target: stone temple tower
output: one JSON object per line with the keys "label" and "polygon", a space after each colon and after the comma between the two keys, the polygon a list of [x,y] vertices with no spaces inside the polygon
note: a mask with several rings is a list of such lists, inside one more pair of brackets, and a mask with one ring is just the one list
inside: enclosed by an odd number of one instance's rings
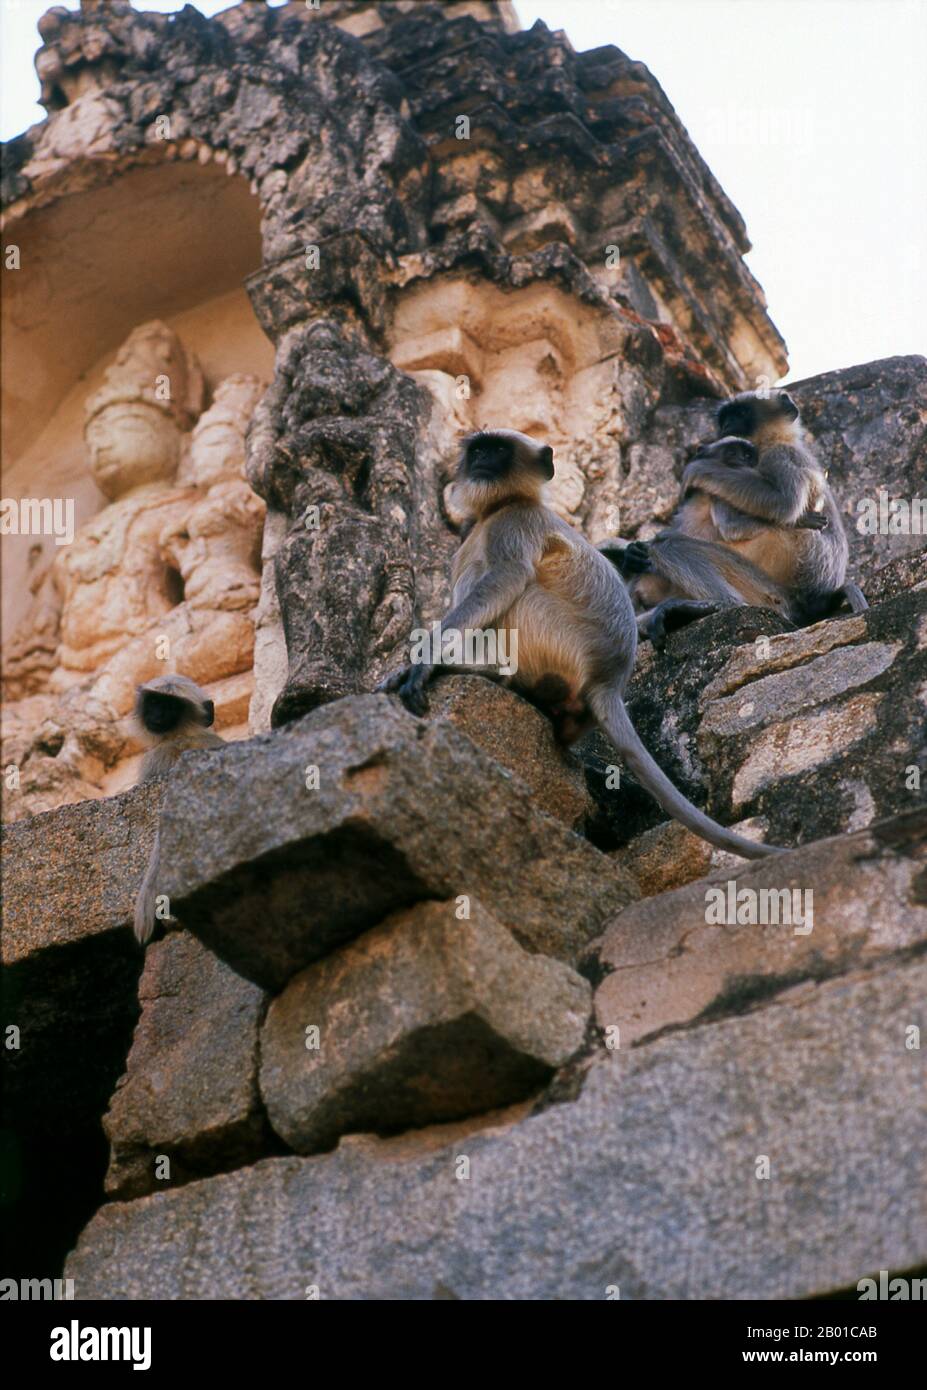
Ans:
{"label": "stone temple tower", "polygon": [[[767,610],[722,611],[640,656],[629,708],[649,747],[688,795],[721,819],[793,848],[788,869],[737,865],[739,883],[757,893],[814,888],[814,925],[706,925],[706,884],[729,881],[732,863],[672,823],[614,765],[601,735],[564,755],[542,716],[511,693],[476,678],[444,677],[422,722],[374,688],[406,656],[410,632],[441,617],[459,531],[447,493],[461,432],[502,425],[545,438],[558,461],[550,504],[589,538],[649,538],[673,515],[685,462],[724,396],[781,380],[787,351],[746,264],[747,231],[648,68],[611,46],[581,53],[541,23],[522,31],[513,5],[482,0],[336,0],[162,15],[88,1],[44,14],[36,64],[48,117],[4,149],[4,286],[4,499],[72,499],[72,542],[23,527],[4,537],[4,706],[6,1022],[27,1040],[8,1055],[17,1248],[76,1280],[79,1297],[304,1298],[307,1282],[332,1298],[589,1298],[800,1297],[855,1286],[874,1247],[902,1271],[927,1261],[918,1157],[927,1135],[922,1051],[905,1046],[905,1027],[927,1027],[922,1005],[925,626],[923,537],[909,529],[865,534],[852,525],[858,498],[927,489],[927,379],[922,358],[894,358],[798,383],[793,391],[851,525],[852,566],[872,610],[798,632]],[[130,719],[133,688],[165,667],[207,688],[229,749],[187,759],[169,782],[130,789],[142,747]],[[161,838],[172,924],[142,959],[127,924],[162,806]],[[776,1137],[782,1205],[757,1203],[737,1176],[754,1164],[757,1133]],[[881,1208],[853,1197],[861,1163],[880,1173]]]}

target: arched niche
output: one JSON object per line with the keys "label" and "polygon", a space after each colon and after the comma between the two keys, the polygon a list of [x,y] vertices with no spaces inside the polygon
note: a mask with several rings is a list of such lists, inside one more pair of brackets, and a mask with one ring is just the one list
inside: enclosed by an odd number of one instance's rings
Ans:
{"label": "arched niche", "polygon": [[[106,502],[88,474],[83,441],[84,400],[97,389],[118,347],[136,325],[157,317],[176,330],[201,361],[209,391],[231,372],[251,372],[269,381],[273,371],[273,348],[255,319],[242,281],[261,265],[260,205],[243,176],[226,174],[221,164],[175,161],[138,167],[29,211],[6,227],[3,242],[19,246],[21,269],[4,272],[3,321],[3,497],[74,497],[77,528]],[[9,536],[3,546],[3,621],[9,633],[30,602],[29,580],[54,558],[55,542],[51,537]]]}

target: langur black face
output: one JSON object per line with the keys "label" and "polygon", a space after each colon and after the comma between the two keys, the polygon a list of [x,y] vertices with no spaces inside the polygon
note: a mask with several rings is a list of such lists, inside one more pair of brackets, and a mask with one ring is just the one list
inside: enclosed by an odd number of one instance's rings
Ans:
{"label": "langur black face", "polygon": [[212,700],[191,699],[184,695],[176,694],[168,690],[158,690],[147,687],[139,687],[136,702],[136,715],[143,726],[149,733],[159,736],[165,736],[175,732],[185,724],[196,723],[206,728],[214,723],[214,704]]}
{"label": "langur black face", "polygon": [[698,449],[695,458],[706,460],[728,467],[755,467],[758,459],[758,449],[747,439],[728,436],[715,441],[703,443]]}
{"label": "langur black face", "polygon": [[719,435],[750,437],[760,428],[775,421],[795,422],[799,415],[798,407],[786,391],[778,391],[765,397],[756,392],[743,392],[725,403],[718,409],[717,420]]}
{"label": "langur black face", "polygon": [[500,481],[510,475],[515,465],[515,448],[512,441],[489,434],[480,434],[470,438],[466,443],[464,455],[463,470],[467,479],[476,482],[491,482]]}
{"label": "langur black face", "polygon": [[516,431],[479,431],[465,439],[458,477],[460,481],[479,484],[500,485],[511,484],[516,491],[522,483],[529,482],[536,487],[539,481],[548,481],[554,476],[553,450]]}
{"label": "langur black face", "polygon": [[464,439],[450,505],[462,515],[477,518],[511,502],[542,503],[543,484],[555,474],[552,449],[515,430],[488,430],[471,434]]}
{"label": "langur black face", "polygon": [[137,714],[144,727],[152,734],[162,735],[174,732],[190,715],[190,708],[187,700],[171,695],[143,689],[139,691],[136,707]]}

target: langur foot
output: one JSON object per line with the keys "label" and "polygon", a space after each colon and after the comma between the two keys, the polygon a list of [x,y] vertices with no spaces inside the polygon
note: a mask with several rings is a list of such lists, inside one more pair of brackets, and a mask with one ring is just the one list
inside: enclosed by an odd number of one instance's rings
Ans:
{"label": "langur foot", "polygon": [[838,614],[845,605],[855,614],[868,611],[869,605],[859,586],[850,581],[840,588],[824,594],[806,595],[800,600],[799,612],[801,625],[806,626]]}
{"label": "langur foot", "polygon": [[418,717],[422,717],[428,711],[428,703],[426,688],[432,676],[432,669],[424,664],[404,666],[384,679],[377,687],[378,692],[397,694],[404,707]]}
{"label": "langur foot", "polygon": [[667,599],[639,618],[638,625],[641,636],[650,641],[657,650],[662,650],[665,645],[666,639],[671,632],[718,611],[720,606],[717,602],[683,599]]}

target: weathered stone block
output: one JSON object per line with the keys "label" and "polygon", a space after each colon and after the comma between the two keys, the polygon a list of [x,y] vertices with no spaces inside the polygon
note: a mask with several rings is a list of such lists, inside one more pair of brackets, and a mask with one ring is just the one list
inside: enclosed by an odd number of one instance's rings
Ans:
{"label": "weathered stone block", "polygon": [[[103,1208],[86,1229],[65,1270],[82,1298],[303,1299],[311,1282],[325,1299],[601,1300],[618,1284],[622,1300],[797,1298],[848,1288],[875,1269],[910,1270],[927,1261],[927,1217],[923,1197],[923,1156],[927,1141],[925,1052],[905,1046],[913,1025],[926,1029],[927,962],[893,960],[881,968],[795,990],[755,1014],[681,1032],[608,1055],[592,1067],[580,1097],[510,1125],[430,1148],[427,1134],[416,1152],[405,1135],[391,1163],[392,1143],[344,1143],[330,1156],[277,1158],[171,1192]],[[770,1159],[770,1179],[756,1178],[759,1154]],[[459,1180],[461,1154],[470,1158],[470,1180]]]}
{"label": "weathered stone block", "polygon": [[887,599],[896,597],[904,592],[927,587],[927,549],[920,549],[903,555],[877,569],[866,578],[866,596],[871,606],[876,606]]}
{"label": "weathered stone block", "polygon": [[431,724],[413,718],[386,695],[344,698],[275,733],[184,760],[171,780],[170,814],[162,819],[163,891],[178,919],[238,972],[275,992],[296,972],[381,921],[389,912],[427,898],[474,896],[528,948],[569,961],[596,935],[606,917],[638,896],[637,887],[618,865],[536,808],[527,789],[444,721]]}
{"label": "weathered stone block", "polygon": [[843,505],[853,565],[867,590],[868,575],[889,561],[924,549],[924,535],[915,533],[869,534],[859,528],[859,500],[868,499],[877,506],[882,490],[891,498],[907,499],[927,496],[927,449],[924,442],[927,423],[927,358],[915,355],[886,358],[822,374],[789,387],[801,409],[802,419],[818,455],[829,471],[829,480]]}
{"label": "weathered stone block", "polygon": [[927,687],[927,592],[913,592],[888,601],[860,616],[835,619],[735,651],[701,694],[697,748],[704,765],[712,769],[712,795],[726,818],[758,813],[768,820],[772,840],[787,845],[825,837],[840,830],[856,830],[879,818],[912,810],[924,800],[910,769],[927,767],[923,690]]}
{"label": "weathered stone block", "polygon": [[[629,691],[628,708],[647,746],[681,790],[726,825],[752,818],[764,825],[764,839],[789,847],[864,827],[870,822],[912,810],[924,800],[918,782],[927,767],[927,726],[924,715],[927,680],[927,591],[922,589],[890,598],[863,614],[834,618],[798,631],[786,631],[770,611],[744,608],[723,611],[672,635],[663,654],[643,645]],[[615,755],[602,735],[594,735],[582,748],[599,809],[591,834],[603,847],[619,846],[651,827],[659,814],[631,780],[622,775],[620,789],[606,790],[600,770]]]}
{"label": "weathered stone block", "polygon": [[806,660],[796,650],[793,668],[766,675],[762,663],[753,672],[747,689],[742,688],[730,696],[712,699],[708,691],[705,696],[706,711],[702,726],[702,732],[721,736],[767,725],[773,720],[781,722],[811,710],[816,711],[823,704],[871,682],[891,666],[902,647],[901,643],[862,642]]}
{"label": "weathered stone block", "polygon": [[458,325],[452,325],[444,329],[428,334],[423,337],[404,341],[397,347],[392,356],[393,364],[405,372],[427,369],[441,370],[453,376],[464,374],[477,384],[482,381],[482,354],[477,344]]}
{"label": "weathered stone block", "polygon": [[[596,992],[596,1019],[601,1028],[619,1027],[621,1046],[633,1045],[663,1029],[746,1009],[805,979],[816,980],[872,964],[886,955],[921,950],[927,943],[927,884],[925,880],[927,812],[920,811],[875,825],[857,834],[815,843],[776,860],[742,866],[724,877],[719,874],[628,908],[616,917],[590,955],[609,973]],[[730,921],[729,896],[738,909]],[[715,901],[719,890],[726,896],[722,905]]]}
{"label": "weathered stone block", "polygon": [[[173,933],[148,948],[139,990],[142,1012],[123,1074],[102,1124],[111,1144],[111,1160],[104,1187],[111,1196],[126,1199],[254,1160],[268,1151],[268,1134],[257,1086],[259,1028],[266,1000],[261,989],[234,973],[187,933]],[[155,1174],[156,1159],[170,1159],[169,1177]]]}
{"label": "weathered stone block", "polygon": [[593,809],[581,762],[572,752],[557,745],[551,721],[524,699],[489,680],[469,675],[438,678],[429,693],[429,717],[449,721],[495,761],[528,784],[536,807],[579,832]]}
{"label": "weathered stone block", "polygon": [[24,962],[52,947],[68,946],[131,922],[135,891],[142,876],[153,839],[165,783],[157,782],[103,800],[89,800],[48,812],[3,829],[4,931],[2,937],[3,962],[7,967]]}
{"label": "weathered stone block", "polygon": [[621,863],[636,880],[645,899],[704,877],[712,869],[714,857],[721,852],[674,820],[656,826],[638,836],[618,853]]}
{"label": "weathered stone block", "polygon": [[8,1119],[60,1136],[74,1124],[96,1126],[119,1075],[138,1014],[137,985],[143,958],[131,931],[134,894],[144,871],[157,820],[164,784],[153,783],[110,799],[87,801],[46,813],[5,828],[2,837],[3,927],[0,936],[4,1023],[20,1027],[23,1045],[4,1054],[4,1103]]}
{"label": "weathered stone block", "polygon": [[[273,1128],[296,1151],[306,1153],[331,1146],[348,1131],[389,1132],[451,1120],[512,1103],[538,1089],[582,1045],[591,1005],[589,984],[563,963],[525,952],[476,900],[469,904],[470,919],[459,919],[454,901],[422,904],[392,917],[356,941],[301,972],[272,1003],[261,1036],[261,1090]],[[306,1028],[318,1028],[318,1048],[308,1047]]]}

